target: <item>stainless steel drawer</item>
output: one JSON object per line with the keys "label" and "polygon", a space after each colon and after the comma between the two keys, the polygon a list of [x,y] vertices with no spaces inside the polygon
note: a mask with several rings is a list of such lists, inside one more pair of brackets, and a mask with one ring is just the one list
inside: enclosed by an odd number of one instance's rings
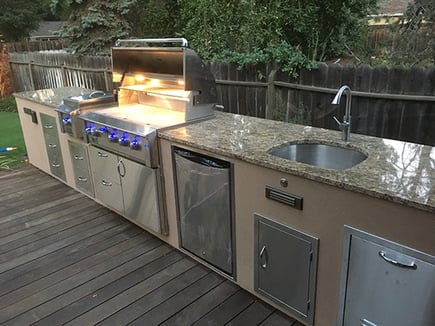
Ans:
{"label": "stainless steel drawer", "polygon": [[361,325],[366,326],[387,325],[402,325],[425,326],[435,325],[434,303],[435,293],[435,257],[370,234],[346,226],[345,233],[345,243],[344,264],[342,273],[341,292],[339,316],[339,325]]}

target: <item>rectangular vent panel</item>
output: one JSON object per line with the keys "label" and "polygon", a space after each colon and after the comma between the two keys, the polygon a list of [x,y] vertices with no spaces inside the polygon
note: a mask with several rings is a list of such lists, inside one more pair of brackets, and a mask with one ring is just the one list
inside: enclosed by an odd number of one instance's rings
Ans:
{"label": "rectangular vent panel", "polygon": [[281,191],[281,190],[276,189],[269,186],[266,186],[266,198],[273,200],[292,207],[301,210],[303,209],[303,198],[299,196]]}

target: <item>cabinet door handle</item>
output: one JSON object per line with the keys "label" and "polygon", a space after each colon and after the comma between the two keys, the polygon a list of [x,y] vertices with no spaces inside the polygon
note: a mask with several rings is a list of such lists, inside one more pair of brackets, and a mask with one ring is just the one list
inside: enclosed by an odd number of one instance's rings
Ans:
{"label": "cabinet door handle", "polygon": [[74,159],[77,160],[84,160],[84,157],[76,155],[74,155]]}
{"label": "cabinet door handle", "polygon": [[46,129],[53,129],[53,125],[47,124],[45,124],[44,127]]}
{"label": "cabinet door handle", "polygon": [[48,144],[48,147],[51,148],[55,148],[58,146],[55,144],[50,144],[52,143]]}
{"label": "cabinet door handle", "polygon": [[104,180],[103,179],[101,183],[103,184],[101,185],[108,186],[112,186],[112,183]]}
{"label": "cabinet door handle", "polygon": [[124,164],[122,160],[121,159],[118,161],[117,168],[118,172],[121,177],[124,177],[126,173],[126,169]]}
{"label": "cabinet door handle", "polygon": [[82,182],[87,182],[88,179],[85,177],[79,176],[77,179]]}
{"label": "cabinet door handle", "polygon": [[384,251],[380,251],[379,254],[380,257],[389,263],[400,267],[412,269],[417,269],[417,265],[413,262],[401,262],[397,260],[387,256],[387,253]]}
{"label": "cabinet door handle", "polygon": [[97,154],[98,156],[99,157],[107,158],[108,156],[108,154],[100,151],[99,150]]}
{"label": "cabinet door handle", "polygon": [[52,163],[51,166],[55,168],[59,168],[61,165],[57,163]]}
{"label": "cabinet door handle", "polygon": [[260,252],[259,256],[260,264],[261,268],[266,269],[267,267],[268,260],[268,256],[267,252],[266,247],[264,244]]}

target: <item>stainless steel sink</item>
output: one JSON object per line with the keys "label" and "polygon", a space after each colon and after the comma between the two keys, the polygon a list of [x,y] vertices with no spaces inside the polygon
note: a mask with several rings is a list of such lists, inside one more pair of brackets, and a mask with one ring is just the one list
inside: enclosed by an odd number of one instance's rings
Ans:
{"label": "stainless steel sink", "polygon": [[364,161],[368,157],[363,153],[354,149],[346,147],[341,147],[333,145],[316,143],[299,143],[295,144],[287,144],[273,149],[269,151],[269,154],[282,158],[307,164],[327,169],[342,170],[350,168]]}

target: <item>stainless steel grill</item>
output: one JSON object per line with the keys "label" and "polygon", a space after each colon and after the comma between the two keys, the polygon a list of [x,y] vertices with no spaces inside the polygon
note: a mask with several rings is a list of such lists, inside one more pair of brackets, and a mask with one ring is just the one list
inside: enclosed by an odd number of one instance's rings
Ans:
{"label": "stainless steel grill", "polygon": [[[84,120],[88,141],[96,145],[124,155],[151,167],[159,167],[156,143],[157,130],[181,125],[194,122],[213,117],[216,103],[216,89],[214,77],[204,63],[195,52],[187,47],[187,41],[183,39],[132,39],[128,40],[118,40],[112,51],[113,82],[115,86],[114,93],[116,104],[80,114],[80,118]],[[178,43],[182,45],[175,47],[165,45]]]}
{"label": "stainless steel grill", "polygon": [[[95,107],[91,110],[83,111],[78,116],[83,120],[86,139],[90,144],[90,160],[95,188],[95,197],[115,209],[134,222],[158,233],[167,234],[168,230],[164,207],[162,177],[158,152],[157,133],[161,129],[175,127],[213,117],[216,103],[216,88],[213,76],[206,66],[194,51],[188,48],[186,39],[136,39],[134,40],[118,40],[112,51],[113,83],[115,87],[113,92],[116,102]],[[167,46],[175,43],[181,46]]]}

